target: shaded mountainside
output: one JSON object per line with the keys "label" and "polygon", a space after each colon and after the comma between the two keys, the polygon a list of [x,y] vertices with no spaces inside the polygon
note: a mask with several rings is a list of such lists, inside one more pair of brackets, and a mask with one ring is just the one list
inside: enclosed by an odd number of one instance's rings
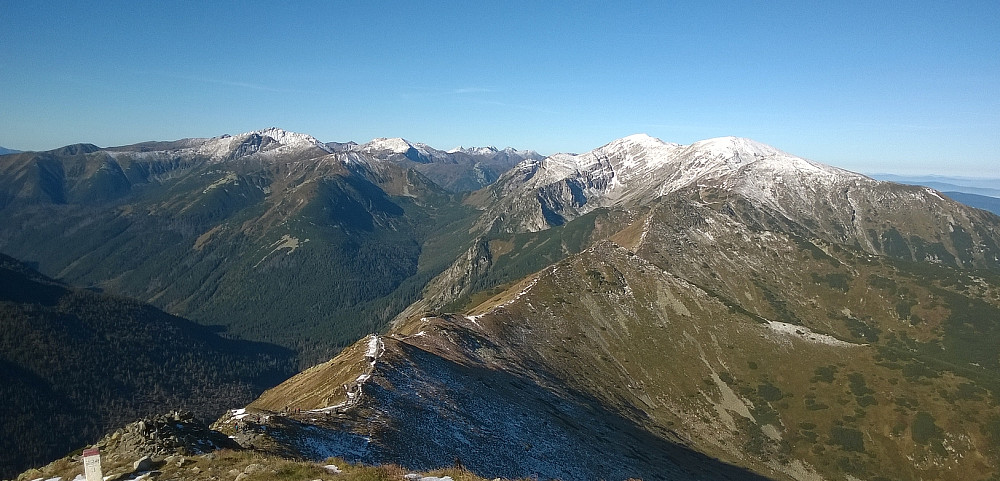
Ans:
{"label": "shaded mountainside", "polygon": [[79,285],[89,285],[132,296],[202,323],[226,325],[231,333],[250,339],[276,343],[299,350],[305,363],[328,358],[343,346],[379,328],[418,296],[424,284],[448,265],[464,248],[468,210],[418,172],[356,152],[337,152],[307,136],[272,129],[229,137],[146,143],[106,150],[85,144],[42,153],[26,153],[5,157],[0,176],[0,249],[37,263],[41,271]]}
{"label": "shaded mountainside", "polygon": [[267,388],[285,379],[295,367],[293,352],[273,345],[224,339],[210,329],[163,312],[133,300],[69,287],[44,277],[8,256],[0,256],[0,394],[0,456],[1,476],[8,477],[29,466],[38,465],[98,439],[102,434],[144,415],[178,408],[189,409],[202,417],[213,418],[235,403],[247,402]]}

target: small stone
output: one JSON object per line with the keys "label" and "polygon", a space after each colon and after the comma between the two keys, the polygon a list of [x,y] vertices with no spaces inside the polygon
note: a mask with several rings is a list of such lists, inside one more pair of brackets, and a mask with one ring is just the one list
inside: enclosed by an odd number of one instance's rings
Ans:
{"label": "small stone", "polygon": [[148,471],[152,470],[153,466],[152,460],[149,456],[145,456],[134,462],[133,467],[134,471]]}
{"label": "small stone", "polygon": [[240,473],[240,474],[236,476],[235,481],[242,481],[250,476],[246,473]]}

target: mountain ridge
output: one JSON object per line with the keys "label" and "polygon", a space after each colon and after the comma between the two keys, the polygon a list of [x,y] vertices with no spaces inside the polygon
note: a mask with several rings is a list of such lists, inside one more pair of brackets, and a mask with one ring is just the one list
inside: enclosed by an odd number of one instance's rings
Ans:
{"label": "mountain ridge", "polygon": [[[449,191],[432,179],[429,167],[466,169],[479,163],[430,159],[401,138],[378,156],[355,144],[291,149],[267,135],[220,141],[227,148],[186,157],[158,153],[189,144],[139,145],[140,155],[115,151],[115,163],[97,147],[9,158],[20,162],[20,184],[0,176],[0,214],[8,228],[0,232],[0,245],[48,255],[32,257],[111,290],[136,285],[175,309],[201,313],[203,321],[240,308],[232,323],[252,335],[300,335],[323,342],[328,325],[343,329],[343,349],[320,351],[320,363],[217,421],[216,429],[233,434],[247,414],[266,419],[267,434],[252,441],[281,453],[319,461],[332,454],[367,463],[400,462],[423,468],[451,463],[454,456],[481,475],[596,478],[697,479],[719,474],[801,480],[859,478],[962,480],[988,478],[999,470],[990,454],[1000,449],[997,361],[991,341],[1000,331],[1000,218],[949,200],[932,189],[888,183],[803,159],[748,139],[722,137],[679,146],[637,133],[586,152],[520,160],[484,187],[467,193]],[[101,242],[67,253],[64,239],[85,240],[96,226]],[[146,251],[131,239],[149,231],[167,240]],[[141,179],[129,187],[105,179]],[[147,265],[163,266],[164,272],[150,276]],[[17,237],[43,227],[45,236]]]}

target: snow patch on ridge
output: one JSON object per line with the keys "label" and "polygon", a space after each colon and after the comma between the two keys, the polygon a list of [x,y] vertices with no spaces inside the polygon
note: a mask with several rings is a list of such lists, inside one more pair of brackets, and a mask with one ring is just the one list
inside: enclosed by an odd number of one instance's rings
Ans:
{"label": "snow patch on ridge", "polygon": [[865,344],[856,344],[840,340],[828,335],[816,333],[804,326],[775,321],[768,321],[767,326],[773,331],[782,335],[802,339],[811,342],[833,346],[844,347],[855,347],[862,346]]}
{"label": "snow patch on ridge", "polygon": [[353,384],[346,384],[343,386],[346,392],[347,399],[343,402],[333,405],[308,411],[311,413],[329,413],[352,407],[360,401],[363,393],[362,387],[373,375],[377,364],[385,349],[383,340],[377,335],[373,334],[369,336],[364,356],[365,360],[369,362],[368,368],[354,380]]}

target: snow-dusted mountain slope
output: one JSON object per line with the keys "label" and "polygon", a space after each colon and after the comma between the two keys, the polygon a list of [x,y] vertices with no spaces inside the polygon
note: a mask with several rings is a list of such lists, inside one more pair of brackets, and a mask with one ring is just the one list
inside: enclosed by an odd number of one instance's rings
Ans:
{"label": "snow-dusted mountain slope", "polygon": [[396,155],[402,156],[415,162],[423,163],[447,160],[449,154],[422,143],[413,143],[401,138],[376,138],[369,142],[355,146],[352,150],[362,152],[373,155],[377,157],[386,157]]}
{"label": "snow-dusted mountain slope", "polygon": [[[859,174],[807,160],[749,139],[734,137],[708,139],[685,146],[661,141],[643,134],[623,138],[581,155],[557,154],[539,161],[526,160],[507,172],[496,183],[472,196],[470,203],[485,211],[479,226],[510,232],[538,231],[562,224],[601,207],[644,205],[681,190],[717,189],[773,212],[792,222],[802,223],[815,232],[835,235],[837,241],[857,242],[871,250],[878,250],[878,242],[870,238],[868,230],[889,218],[923,216],[927,210],[945,212],[954,203],[930,189],[904,186],[875,180]],[[956,221],[943,218],[944,224]]]}
{"label": "snow-dusted mountain slope", "polygon": [[307,153],[311,158],[335,152],[332,148],[309,135],[284,130],[272,127],[265,129],[233,135],[225,135],[209,138],[198,138],[184,139],[172,142],[151,142],[107,149],[113,155],[122,154],[137,158],[155,159],[165,154],[187,156],[206,157],[213,161],[222,161],[234,159],[254,154],[261,154],[271,158],[282,156],[295,152]]}
{"label": "snow-dusted mountain slope", "polygon": [[401,138],[377,138],[367,143],[358,145],[338,144],[338,149],[365,154],[381,161],[399,163],[420,172],[445,189],[456,192],[477,190],[492,183],[502,174],[518,163],[527,159],[538,160],[543,157],[532,150],[517,150],[509,147],[501,150],[491,146],[487,147],[458,148],[447,151],[436,149],[426,144],[411,142]]}

